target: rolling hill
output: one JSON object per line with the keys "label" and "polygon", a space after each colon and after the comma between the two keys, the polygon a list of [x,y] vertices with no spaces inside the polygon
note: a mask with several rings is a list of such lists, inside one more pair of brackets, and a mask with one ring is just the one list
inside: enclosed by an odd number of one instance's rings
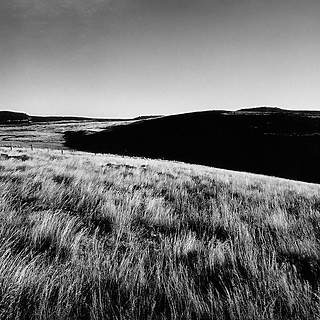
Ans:
{"label": "rolling hill", "polygon": [[227,169],[257,173],[304,181],[320,183],[320,172],[319,168],[320,158],[320,112],[296,111],[285,110],[278,108],[264,107],[255,109],[243,109],[235,112],[227,111],[209,111],[167,116],[138,121],[128,124],[110,127],[103,131],[94,133],[83,131],[65,133],[65,143],[68,147],[79,150],[100,153],[111,153],[125,155],[175,160]]}

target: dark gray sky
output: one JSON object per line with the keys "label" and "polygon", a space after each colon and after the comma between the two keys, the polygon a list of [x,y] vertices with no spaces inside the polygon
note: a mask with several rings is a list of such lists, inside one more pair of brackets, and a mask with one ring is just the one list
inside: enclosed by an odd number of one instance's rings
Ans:
{"label": "dark gray sky", "polygon": [[113,117],[146,114],[165,114],[208,109],[235,109],[241,107],[259,105],[275,105],[287,108],[320,109],[320,1],[316,0],[0,0],[0,108],[22,111],[32,114],[56,114]]}

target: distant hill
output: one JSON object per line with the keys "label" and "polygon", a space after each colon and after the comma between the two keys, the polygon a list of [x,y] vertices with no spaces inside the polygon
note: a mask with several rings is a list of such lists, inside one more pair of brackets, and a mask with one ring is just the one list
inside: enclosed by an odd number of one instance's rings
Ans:
{"label": "distant hill", "polygon": [[84,132],[65,132],[65,143],[68,147],[86,151],[175,160],[207,165],[222,168],[263,174],[305,181],[320,183],[320,112],[297,111],[271,112],[264,112],[268,110],[279,110],[259,108],[235,111],[211,111],[182,114],[145,120],[109,128],[101,132],[94,133]]}
{"label": "distant hill", "polygon": [[161,117],[164,115],[153,115],[149,116],[139,116],[132,119],[133,120],[143,120],[155,118]]}
{"label": "distant hill", "polygon": [[95,118],[82,117],[68,116],[31,116],[31,122],[35,123],[38,122],[50,122],[69,121],[99,121],[103,122],[108,121],[128,121],[125,119],[117,119],[109,118],[111,119]]}
{"label": "distant hill", "polygon": [[132,119],[116,118],[91,118],[87,117],[65,116],[34,116],[23,113],[16,112],[10,111],[0,111],[0,124],[21,123],[34,123],[43,122],[76,121],[99,121],[103,122],[108,121],[124,121],[139,120],[152,118],[158,116],[143,116]]}
{"label": "distant hill", "polygon": [[0,124],[15,123],[30,123],[47,122],[70,121],[99,121],[103,122],[108,121],[126,121],[143,120],[156,118],[161,116],[155,115],[145,116],[141,116],[134,118],[129,119],[123,118],[92,118],[88,117],[66,116],[31,116],[25,113],[22,113],[10,111],[0,111]]}
{"label": "distant hill", "polygon": [[30,116],[25,113],[14,112],[10,111],[0,111],[0,124],[9,123],[26,123],[30,121],[31,120]]}
{"label": "distant hill", "polygon": [[257,112],[268,113],[272,113],[287,112],[287,110],[282,109],[278,107],[271,107],[266,106],[262,107],[258,107],[248,108],[238,110],[238,111],[247,112]]}
{"label": "distant hill", "polygon": [[[107,120],[112,121],[116,119],[98,119],[82,117],[66,116],[31,116],[25,113],[16,112],[10,111],[0,111],[0,123],[2,124],[17,123],[27,123],[46,122],[67,121],[101,121],[105,121]],[[119,121],[119,119],[116,120]]]}

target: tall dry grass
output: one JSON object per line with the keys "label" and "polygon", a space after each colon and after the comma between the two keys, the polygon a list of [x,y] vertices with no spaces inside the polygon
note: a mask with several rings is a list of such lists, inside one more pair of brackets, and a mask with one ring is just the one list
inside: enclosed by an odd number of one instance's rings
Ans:
{"label": "tall dry grass", "polygon": [[1,148],[0,164],[0,319],[9,319],[319,319],[320,239],[320,187],[316,185],[170,162],[87,154],[36,150],[12,150]]}

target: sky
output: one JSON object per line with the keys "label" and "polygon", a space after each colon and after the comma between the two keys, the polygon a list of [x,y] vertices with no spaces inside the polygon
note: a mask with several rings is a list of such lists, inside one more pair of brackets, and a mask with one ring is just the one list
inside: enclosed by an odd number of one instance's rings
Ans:
{"label": "sky", "polygon": [[221,109],[232,110],[246,107],[268,105],[292,109],[320,110],[320,1],[316,0],[0,0],[0,109],[19,111],[34,115],[74,115],[96,117],[128,117],[151,114],[171,114],[202,110]]}

